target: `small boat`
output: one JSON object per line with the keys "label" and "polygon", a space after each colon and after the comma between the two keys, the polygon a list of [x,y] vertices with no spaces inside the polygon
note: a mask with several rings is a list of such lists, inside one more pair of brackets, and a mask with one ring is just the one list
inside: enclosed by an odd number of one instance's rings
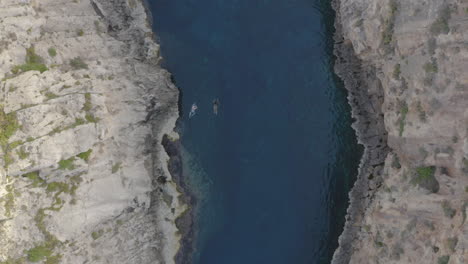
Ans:
{"label": "small boat", "polygon": [[217,99],[213,100],[213,111],[216,116],[218,113],[219,103],[220,105],[219,99],[215,98]]}
{"label": "small boat", "polygon": [[193,102],[190,113],[189,114],[189,118],[192,118],[196,113],[196,111],[198,108],[195,102],[194,104]]}

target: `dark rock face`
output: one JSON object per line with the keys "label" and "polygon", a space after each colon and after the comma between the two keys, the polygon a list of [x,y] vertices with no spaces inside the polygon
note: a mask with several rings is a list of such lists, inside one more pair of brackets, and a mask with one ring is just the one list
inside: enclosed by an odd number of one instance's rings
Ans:
{"label": "dark rock face", "polygon": [[184,180],[183,167],[181,153],[181,144],[179,140],[171,140],[166,134],[163,138],[162,143],[170,158],[168,162],[168,168],[174,181],[175,181],[180,189],[179,191],[183,194],[181,200],[190,207],[180,216],[176,220],[176,225],[182,236],[181,246],[175,258],[175,263],[190,263],[193,252],[193,243],[195,239],[193,210],[196,202],[195,197],[190,192],[190,190],[187,185],[187,181]]}
{"label": "dark rock face", "polygon": [[365,146],[365,150],[361,162],[357,180],[350,194],[350,205],[347,212],[345,228],[339,239],[340,246],[335,253],[332,263],[349,263],[353,250],[353,241],[357,239],[362,226],[363,213],[371,202],[374,192],[380,187],[382,180],[382,166],[390,150],[387,145],[387,132],[385,128],[382,108],[384,93],[380,82],[376,75],[376,69],[371,65],[366,65],[355,55],[351,42],[344,39],[341,24],[339,9],[340,1],[336,0],[332,3],[336,13],[335,25],[336,29],[335,36],[335,73],[343,80],[345,87],[348,91],[348,100],[352,108],[352,115],[356,120],[352,127],[356,130],[359,143]]}
{"label": "dark rock face", "polygon": [[460,43],[465,43],[468,24],[463,18],[466,14],[466,3],[459,0],[438,1],[430,0],[424,2],[395,0],[360,0],[338,1],[332,3],[337,12],[335,53],[337,57],[336,72],[342,78],[349,93],[349,99],[356,121],[354,125],[360,141],[366,149],[362,162],[359,177],[350,195],[351,204],[348,211],[346,227],[340,239],[340,246],[335,253],[333,263],[430,263],[450,253],[450,262],[457,263],[466,263],[466,251],[459,242],[453,251],[446,244],[453,236],[466,242],[467,226],[463,224],[466,219],[466,211],[468,136],[466,119],[467,97],[466,81],[461,73],[466,67],[466,47]]}

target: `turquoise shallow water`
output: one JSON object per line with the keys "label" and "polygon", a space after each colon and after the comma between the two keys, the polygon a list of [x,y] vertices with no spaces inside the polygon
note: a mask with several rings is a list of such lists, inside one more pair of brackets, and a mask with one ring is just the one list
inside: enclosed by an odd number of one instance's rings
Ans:
{"label": "turquoise shallow water", "polygon": [[[230,0],[151,0],[150,5],[154,20],[154,29],[161,43],[164,66],[172,73],[175,82],[182,92],[182,111],[181,124],[184,164],[187,178],[197,196],[196,225],[197,235],[192,263],[205,264],[278,264],[329,263],[343,227],[345,213],[348,203],[348,193],[354,181],[362,151],[357,144],[351,125],[350,111],[342,84],[332,72],[333,58],[332,54],[333,14],[329,1],[311,0]],[[193,118],[188,119],[188,112],[193,101],[198,104],[199,110]],[[221,103],[218,116],[212,113],[212,101],[218,97]]]}

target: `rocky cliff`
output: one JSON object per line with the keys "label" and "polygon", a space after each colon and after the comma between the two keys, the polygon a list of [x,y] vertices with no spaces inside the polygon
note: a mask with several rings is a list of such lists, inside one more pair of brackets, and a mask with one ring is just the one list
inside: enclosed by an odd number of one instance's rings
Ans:
{"label": "rocky cliff", "polygon": [[0,146],[0,263],[172,263],[179,246],[179,234],[174,221],[186,210],[167,168],[168,157],[161,144],[164,134],[173,139],[178,137],[173,131],[178,114],[178,91],[170,81],[169,74],[159,66],[159,46],[155,43],[141,0],[0,0]]}
{"label": "rocky cliff", "polygon": [[340,236],[340,246],[334,256],[333,263],[468,263],[468,225],[466,219],[468,200],[468,82],[468,2],[463,0],[440,1],[436,0],[408,1],[396,0],[343,0],[333,2],[337,12],[335,53],[337,57],[336,70],[345,83],[356,120],[354,125],[360,141],[366,148],[359,173],[359,178],[350,195],[351,200],[344,233]]}

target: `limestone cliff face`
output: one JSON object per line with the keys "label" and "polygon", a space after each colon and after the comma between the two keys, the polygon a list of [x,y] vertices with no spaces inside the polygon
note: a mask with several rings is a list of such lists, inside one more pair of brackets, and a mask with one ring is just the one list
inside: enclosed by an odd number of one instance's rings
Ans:
{"label": "limestone cliff face", "polygon": [[178,114],[177,104],[178,91],[170,81],[169,74],[158,66],[159,46],[155,43],[141,0],[0,0],[0,93],[0,246],[0,263],[172,263],[178,247],[179,236],[174,221],[185,210],[167,168],[168,157],[161,145],[162,137],[166,134],[173,138],[177,137],[173,130]]}
{"label": "limestone cliff face", "polygon": [[358,120],[355,126],[361,141],[368,148],[361,167],[359,179],[351,195],[352,203],[348,213],[345,231],[340,239],[340,247],[335,254],[333,263],[468,263],[468,226],[466,219],[468,200],[468,27],[468,2],[461,0],[440,1],[436,0],[411,1],[393,0],[343,0],[335,2],[338,18],[337,35],[338,74],[343,78],[350,93],[350,102],[354,108],[354,115]]}

